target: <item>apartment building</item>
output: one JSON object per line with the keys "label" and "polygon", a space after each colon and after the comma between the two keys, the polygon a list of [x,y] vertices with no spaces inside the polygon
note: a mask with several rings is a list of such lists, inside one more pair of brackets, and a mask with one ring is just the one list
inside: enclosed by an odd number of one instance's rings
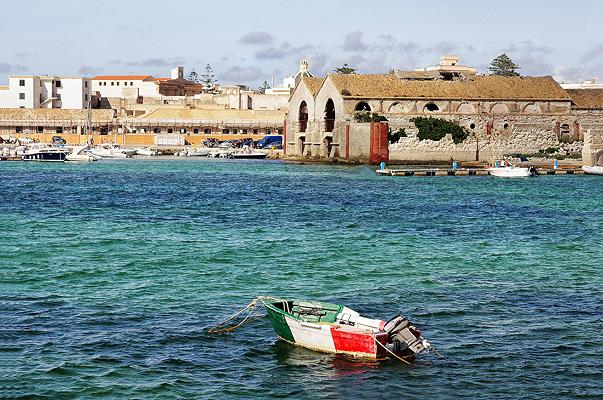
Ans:
{"label": "apartment building", "polygon": [[27,76],[10,76],[8,86],[0,86],[0,108],[25,108],[29,109],[44,108],[81,109],[86,108],[91,95],[91,86],[90,79],[81,77],[37,76],[29,75]]}

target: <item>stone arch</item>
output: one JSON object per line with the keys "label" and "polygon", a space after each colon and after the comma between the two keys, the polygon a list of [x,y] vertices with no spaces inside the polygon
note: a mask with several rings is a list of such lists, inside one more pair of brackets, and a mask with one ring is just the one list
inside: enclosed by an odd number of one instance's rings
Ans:
{"label": "stone arch", "polygon": [[490,113],[498,114],[502,114],[509,113],[509,109],[507,105],[499,102],[492,105],[490,109]]}
{"label": "stone arch", "polygon": [[300,104],[298,115],[299,128],[299,132],[306,132],[307,128],[308,120],[308,107],[306,101],[302,101]]}
{"label": "stone arch", "polygon": [[472,114],[476,113],[476,109],[474,105],[470,103],[466,102],[464,102],[458,107],[457,112],[459,113],[468,114]]}
{"label": "stone arch", "polygon": [[404,107],[398,102],[394,102],[389,106],[388,111],[390,113],[399,113],[403,111]]}
{"label": "stone arch", "polygon": [[359,101],[355,106],[354,111],[357,112],[370,112],[372,111],[370,105],[365,101]]}
{"label": "stone arch", "polygon": [[522,111],[525,114],[540,114],[541,112],[540,106],[534,103],[530,103],[525,106],[524,107]]}
{"label": "stone arch", "polygon": [[424,112],[429,113],[439,112],[440,110],[439,106],[435,103],[433,102],[429,102],[424,106],[423,110]]}
{"label": "stone arch", "polygon": [[324,128],[325,132],[332,132],[334,128],[335,119],[336,117],[335,110],[335,106],[333,101],[330,97],[325,104],[324,115]]}

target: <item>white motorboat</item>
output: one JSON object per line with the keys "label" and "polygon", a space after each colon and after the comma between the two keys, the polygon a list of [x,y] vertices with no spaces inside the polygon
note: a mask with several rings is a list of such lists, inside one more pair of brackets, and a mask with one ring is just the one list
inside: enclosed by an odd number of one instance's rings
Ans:
{"label": "white motorboat", "polygon": [[536,171],[531,166],[530,168],[526,167],[520,167],[506,166],[504,167],[494,167],[486,169],[490,175],[498,177],[510,178],[527,177],[536,175]]}
{"label": "white motorboat", "polygon": [[89,146],[77,146],[72,149],[72,152],[66,156],[65,161],[74,162],[86,162],[97,161],[103,158],[102,157],[89,153]]}
{"label": "white motorboat", "polygon": [[137,148],[135,149],[136,153],[136,155],[149,156],[156,156],[158,155],[158,151],[156,150],[154,150],[148,147],[143,147],[145,148]]}
{"label": "white motorboat", "polygon": [[66,156],[69,154],[69,150],[64,147],[54,146],[56,145],[45,143],[35,143],[26,147],[22,155],[22,160],[35,161],[48,161],[61,162],[65,161]]}
{"label": "white motorboat", "polygon": [[231,158],[240,159],[262,159],[266,158],[268,154],[263,152],[259,152],[247,146],[244,146],[242,150],[237,152],[233,152],[231,155]]}
{"label": "white motorboat", "polygon": [[204,157],[209,155],[210,153],[209,149],[205,148],[198,147],[194,149],[190,148],[186,150],[185,155],[188,157]]}
{"label": "white motorboat", "polygon": [[582,169],[586,174],[603,175],[603,166],[582,166]]}
{"label": "white motorboat", "polygon": [[99,156],[103,158],[127,158],[131,157],[136,154],[136,150],[130,149],[125,149],[116,144],[108,143],[95,146],[89,152],[95,156]]}

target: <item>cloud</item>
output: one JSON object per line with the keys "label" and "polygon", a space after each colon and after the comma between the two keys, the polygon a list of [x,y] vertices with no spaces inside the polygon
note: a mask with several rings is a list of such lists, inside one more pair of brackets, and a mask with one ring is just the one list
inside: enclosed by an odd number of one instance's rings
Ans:
{"label": "cloud", "polygon": [[241,83],[246,83],[256,81],[262,77],[266,76],[263,71],[256,67],[249,67],[233,66],[223,73],[219,74],[219,79],[226,82]]}
{"label": "cloud", "polygon": [[19,72],[28,71],[28,68],[26,66],[19,64],[11,64],[3,62],[0,62],[0,73],[12,73]]}
{"label": "cloud", "polygon": [[503,50],[503,52],[508,53],[516,53],[539,54],[551,54],[555,52],[554,48],[550,46],[536,43],[530,40],[526,40],[513,43]]}
{"label": "cloud", "polygon": [[14,57],[17,58],[28,58],[36,53],[28,52],[16,52],[15,54],[14,52]]}
{"label": "cloud", "polygon": [[166,59],[162,58],[150,58],[144,60],[127,62],[126,65],[129,66],[155,67],[165,67],[179,65],[184,64],[184,60],[180,58],[170,58]]}
{"label": "cloud", "polygon": [[599,44],[593,47],[588,51],[585,54],[580,60],[583,63],[592,63],[592,62],[597,60],[603,56],[603,43],[599,43]]}
{"label": "cloud", "polygon": [[118,65],[120,65],[124,63],[120,60],[116,59],[110,59],[109,58],[108,63]]}
{"label": "cloud", "polygon": [[268,33],[260,31],[255,31],[257,32],[252,32],[248,33],[239,39],[240,42],[245,44],[260,45],[268,45],[274,43],[274,37]]}
{"label": "cloud", "polygon": [[362,41],[363,35],[363,31],[355,31],[349,33],[345,35],[344,39],[343,50],[350,52],[359,51],[363,51],[367,48],[366,44]]}
{"label": "cloud", "polygon": [[282,46],[278,48],[272,47],[262,50],[255,52],[255,58],[265,60],[284,59],[289,53],[289,48],[285,46]]}
{"label": "cloud", "polygon": [[84,65],[78,70],[78,74],[80,74],[84,76],[94,76],[100,74],[100,73],[105,71],[105,68],[88,66]]}

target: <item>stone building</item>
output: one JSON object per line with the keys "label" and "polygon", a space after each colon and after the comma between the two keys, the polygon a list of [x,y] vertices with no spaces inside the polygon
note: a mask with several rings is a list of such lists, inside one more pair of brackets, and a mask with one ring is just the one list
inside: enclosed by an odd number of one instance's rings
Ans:
{"label": "stone building", "polygon": [[[355,151],[363,147],[359,142],[367,143],[369,124],[356,123],[354,116],[361,112],[374,112],[385,117],[393,131],[403,128],[406,136],[390,146],[389,158],[396,161],[413,161],[486,160],[514,153],[531,153],[557,146],[564,141],[582,140],[581,120],[585,117],[573,109],[574,102],[568,93],[551,77],[522,77],[478,76],[470,74],[445,74],[437,70],[424,71],[397,71],[387,74],[368,75],[352,74],[339,75],[332,74],[323,79],[304,77],[292,94],[287,119],[286,154],[293,157],[363,160],[364,153]],[[466,129],[469,135],[462,143],[455,144],[448,135],[439,141],[417,139],[417,129],[411,119],[416,117],[431,117],[453,121]]]}
{"label": "stone building", "polygon": [[580,89],[570,89],[566,90],[572,99],[572,104],[573,113],[576,117],[575,124],[578,124],[583,133],[584,146],[582,153],[582,158],[585,165],[599,165],[603,166],[603,89],[598,89],[582,88]]}

